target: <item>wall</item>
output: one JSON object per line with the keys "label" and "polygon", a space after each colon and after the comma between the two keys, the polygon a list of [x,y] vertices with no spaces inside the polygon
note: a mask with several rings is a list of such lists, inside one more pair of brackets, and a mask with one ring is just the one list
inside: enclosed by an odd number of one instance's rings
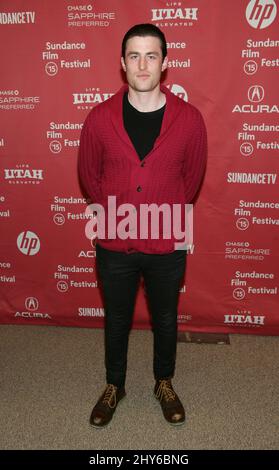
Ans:
{"label": "wall", "polygon": [[[104,311],[94,269],[95,249],[85,235],[85,210],[87,205],[79,187],[76,169],[80,130],[85,117],[92,108],[115,93],[123,83],[120,67],[120,45],[125,32],[135,23],[150,22],[164,30],[168,43],[169,66],[164,82],[171,90],[200,109],[207,125],[209,141],[209,153],[206,177],[194,210],[194,244],[188,255],[188,266],[179,302],[179,330],[274,335],[279,333],[278,302],[278,138],[278,80],[275,75],[278,71],[278,4],[272,0],[202,0],[173,2],[164,0],[31,1],[2,0],[0,10],[1,59],[0,92],[1,127],[0,132],[0,211],[1,232],[0,265],[0,323],[59,325],[82,327],[102,327]],[[149,328],[149,317],[141,285],[137,299],[134,322],[135,328]]]}

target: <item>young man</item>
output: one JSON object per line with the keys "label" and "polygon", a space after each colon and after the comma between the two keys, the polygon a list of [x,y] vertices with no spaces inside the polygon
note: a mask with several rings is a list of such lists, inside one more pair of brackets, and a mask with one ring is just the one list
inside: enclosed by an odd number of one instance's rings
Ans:
{"label": "young man", "polygon": [[106,388],[93,409],[90,419],[91,426],[102,428],[109,423],[120,400],[126,395],[125,388],[128,342],[138,284],[142,274],[152,319],[154,338],[153,368],[155,381],[154,394],[159,401],[165,418],[170,424],[179,425],[185,421],[185,411],[171,383],[175,369],[177,334],[177,309],[179,289],[184,274],[186,262],[186,250],[176,249],[174,234],[166,238],[164,228],[159,223],[159,237],[143,236],[137,230],[142,220],[138,210],[144,204],[152,204],[157,206],[179,204],[184,206],[192,201],[200,186],[205,167],[207,149],[206,132],[201,114],[195,107],[177,97],[160,83],[161,74],[167,69],[167,49],[164,34],[153,24],[140,24],[131,28],[123,38],[121,64],[128,82],[112,97],[94,108],[86,118],[81,135],[78,167],[81,181],[92,202],[101,205],[108,217],[110,205],[108,197],[115,196],[117,209],[124,203],[130,210],[131,204],[137,216],[127,238],[115,230],[115,236],[98,236],[96,247],[96,261],[104,296],[105,318],[105,344]]}

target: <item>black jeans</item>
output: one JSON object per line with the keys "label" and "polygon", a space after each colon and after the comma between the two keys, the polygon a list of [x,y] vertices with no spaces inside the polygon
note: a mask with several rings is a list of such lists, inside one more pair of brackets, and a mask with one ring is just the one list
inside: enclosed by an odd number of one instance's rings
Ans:
{"label": "black jeans", "polygon": [[96,244],[96,264],[104,296],[105,320],[105,355],[106,377],[107,383],[113,384],[120,387],[125,385],[127,365],[128,340],[132,321],[136,296],[141,275],[143,275],[146,294],[151,314],[154,337],[153,370],[155,379],[174,377],[176,355],[177,333],[177,309],[179,290],[184,274],[186,263],[186,251],[178,250],[168,254],[147,254],[139,252],[129,254],[108,250]]}

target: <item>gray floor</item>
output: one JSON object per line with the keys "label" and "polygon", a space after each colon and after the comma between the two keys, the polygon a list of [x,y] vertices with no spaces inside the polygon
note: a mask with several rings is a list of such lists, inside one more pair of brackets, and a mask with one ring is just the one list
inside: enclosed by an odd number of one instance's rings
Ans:
{"label": "gray floor", "polygon": [[89,427],[88,420],[92,407],[104,389],[103,344],[103,330],[59,327],[0,325],[1,388],[0,393],[0,449],[144,449],[170,450],[211,449],[279,449],[278,410],[278,391],[279,337],[269,337],[250,335],[230,335],[230,345],[218,345],[179,343],[177,353],[177,368],[173,384],[185,407],[188,421],[181,427],[172,427],[165,422],[159,404],[153,396],[152,355],[152,333],[148,331],[132,330],[130,337],[128,371],[126,385],[127,396],[119,406],[109,426],[100,430]]}

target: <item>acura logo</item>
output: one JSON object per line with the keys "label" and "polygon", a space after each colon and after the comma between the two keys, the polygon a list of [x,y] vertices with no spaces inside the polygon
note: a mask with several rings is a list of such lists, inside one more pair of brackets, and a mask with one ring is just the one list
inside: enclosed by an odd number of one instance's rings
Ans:
{"label": "acura logo", "polygon": [[257,103],[262,101],[264,97],[264,89],[262,86],[258,85],[253,85],[255,86],[251,86],[248,91],[248,98],[250,102]]}
{"label": "acura logo", "polygon": [[38,310],[38,305],[39,307],[38,300],[34,297],[27,297],[25,301],[25,308],[30,311],[33,311]]}

